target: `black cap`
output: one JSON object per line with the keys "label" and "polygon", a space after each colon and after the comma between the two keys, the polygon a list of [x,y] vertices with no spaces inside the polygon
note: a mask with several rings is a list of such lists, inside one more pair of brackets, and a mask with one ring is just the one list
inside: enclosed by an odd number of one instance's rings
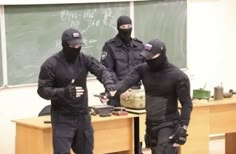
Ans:
{"label": "black cap", "polygon": [[81,45],[83,44],[82,38],[81,34],[78,30],[70,28],[70,29],[65,30],[62,35],[62,43],[63,41],[68,43],[68,44],[72,46]]}
{"label": "black cap", "polygon": [[144,45],[144,49],[141,53],[141,55],[147,59],[150,59],[155,55],[159,53],[161,54],[165,54],[166,50],[165,45],[163,42],[158,39],[154,39],[148,42],[148,43]]}
{"label": "black cap", "polygon": [[128,24],[132,24],[132,22],[129,16],[120,16],[117,20],[117,28],[120,29],[118,28],[122,25]]}

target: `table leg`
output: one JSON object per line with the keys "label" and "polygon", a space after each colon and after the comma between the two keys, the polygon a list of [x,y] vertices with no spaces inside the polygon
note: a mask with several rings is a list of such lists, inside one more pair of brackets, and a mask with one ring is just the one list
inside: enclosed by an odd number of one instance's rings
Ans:
{"label": "table leg", "polygon": [[236,133],[226,133],[225,136],[225,154],[235,154],[236,152]]}

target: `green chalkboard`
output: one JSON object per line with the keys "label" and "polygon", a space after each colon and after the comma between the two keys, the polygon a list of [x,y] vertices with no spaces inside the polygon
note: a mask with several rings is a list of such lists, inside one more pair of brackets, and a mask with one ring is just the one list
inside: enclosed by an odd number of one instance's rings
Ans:
{"label": "green chalkboard", "polygon": [[135,2],[134,5],[135,30],[135,36],[138,38],[143,39],[144,42],[154,38],[158,38],[166,43],[167,53],[169,61],[177,65],[178,67],[183,68],[187,67],[187,9],[187,0],[154,0],[152,1]]}
{"label": "green chalkboard", "polygon": [[[121,15],[130,15],[130,2],[112,2],[114,3],[78,4],[54,5],[15,5],[4,6],[6,37],[7,65],[8,85],[18,85],[36,83],[37,81],[40,65],[51,55],[55,53],[61,49],[61,35],[64,30],[71,27],[79,29],[82,33],[85,45],[81,51],[91,55],[99,59],[104,42],[111,38],[117,33],[116,24],[117,18]],[[154,38],[159,38],[166,43],[169,61],[175,64],[181,68],[187,67],[187,35],[187,0],[153,0],[149,1],[134,1],[134,36],[140,39],[144,42]],[[2,56],[2,51],[0,54],[0,86],[3,85]]]}
{"label": "green chalkboard", "polygon": [[92,55],[99,59],[100,59],[101,50],[104,43],[106,41],[116,34],[116,21],[119,16],[124,14],[129,15],[130,11],[129,2],[124,2],[120,3],[107,3],[85,4],[50,5],[38,5],[4,6],[5,14],[6,39],[7,59],[8,85],[14,85],[36,83],[38,78],[39,68],[42,63],[47,58],[61,49],[61,35],[64,30],[71,27],[79,29],[82,33],[85,45],[81,51],[91,55]]}

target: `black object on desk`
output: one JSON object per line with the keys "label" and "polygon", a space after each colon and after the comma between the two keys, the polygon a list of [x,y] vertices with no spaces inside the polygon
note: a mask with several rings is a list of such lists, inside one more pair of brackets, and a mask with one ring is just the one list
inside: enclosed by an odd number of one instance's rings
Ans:
{"label": "black object on desk", "polygon": [[45,124],[51,123],[51,121],[44,121]]}
{"label": "black object on desk", "polygon": [[92,110],[93,110],[93,112],[97,113],[95,114],[106,113],[111,113],[114,107],[115,106],[107,105],[96,105],[88,107]]}

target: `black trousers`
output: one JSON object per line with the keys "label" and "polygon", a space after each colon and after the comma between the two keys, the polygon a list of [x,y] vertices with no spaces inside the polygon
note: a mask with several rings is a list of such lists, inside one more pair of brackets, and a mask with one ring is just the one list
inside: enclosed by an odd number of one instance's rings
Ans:
{"label": "black trousers", "polygon": [[165,127],[161,128],[156,132],[157,144],[151,146],[152,154],[177,154],[177,150],[179,150],[175,147],[173,147],[173,143],[170,142],[169,137],[170,136],[172,135],[175,130],[175,127]]}
{"label": "black trousers", "polygon": [[57,114],[52,114],[51,117],[52,124],[53,144],[53,148],[54,154],[70,154],[70,149],[72,149],[74,153],[79,154],[93,154],[94,142],[94,133],[93,128],[91,122],[91,118],[89,114],[78,115],[74,116],[64,116]]}

